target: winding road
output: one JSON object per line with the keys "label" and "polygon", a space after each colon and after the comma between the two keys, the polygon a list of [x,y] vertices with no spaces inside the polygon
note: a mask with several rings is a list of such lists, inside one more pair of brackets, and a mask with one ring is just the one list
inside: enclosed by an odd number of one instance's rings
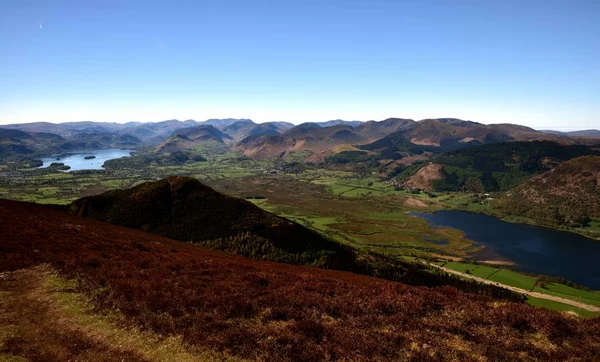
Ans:
{"label": "winding road", "polygon": [[461,272],[444,267],[429,263],[424,263],[430,266],[440,269],[448,273],[456,275],[483,283],[498,286],[518,293],[537,298],[549,300],[569,305],[589,311],[594,312],[600,312],[600,307],[583,303],[570,299],[563,298],[538,292],[534,292],[488,280],[486,279]]}

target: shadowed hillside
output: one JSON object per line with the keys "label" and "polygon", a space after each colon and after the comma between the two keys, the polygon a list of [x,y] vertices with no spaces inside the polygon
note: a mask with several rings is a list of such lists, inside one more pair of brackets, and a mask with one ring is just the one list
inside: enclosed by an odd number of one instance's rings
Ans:
{"label": "shadowed hillside", "polygon": [[[276,243],[280,247],[292,250],[303,250],[311,247],[307,244],[312,240],[318,240],[318,244],[328,242],[315,233],[295,223],[277,216],[261,209],[247,201],[224,195],[202,184],[196,179],[185,177],[170,177],[160,181],[145,183],[127,190],[112,190],[101,195],[82,198],[72,203],[69,207],[71,213],[82,216],[142,230],[159,235],[183,241],[200,241],[223,237],[233,236],[248,232],[264,237]],[[297,240],[302,245],[295,245]]]}

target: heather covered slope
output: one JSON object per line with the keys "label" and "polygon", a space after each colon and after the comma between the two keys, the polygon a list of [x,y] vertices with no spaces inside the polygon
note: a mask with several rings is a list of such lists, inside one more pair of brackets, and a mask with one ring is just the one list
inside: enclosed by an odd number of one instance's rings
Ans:
{"label": "heather covered slope", "polygon": [[[348,273],[251,260],[92,220],[80,218],[35,204],[0,200],[0,272],[6,272],[46,263],[58,270],[62,277],[77,278],[76,291],[87,294],[98,311],[120,311],[123,326],[132,325],[165,336],[180,336],[193,353],[194,348],[217,351],[252,360],[410,360],[433,361],[506,360],[594,360],[600,353],[600,319],[586,319],[535,308],[521,303],[503,302],[460,292],[449,287],[434,289],[415,287]],[[59,340],[57,344],[66,344],[69,340]]]}

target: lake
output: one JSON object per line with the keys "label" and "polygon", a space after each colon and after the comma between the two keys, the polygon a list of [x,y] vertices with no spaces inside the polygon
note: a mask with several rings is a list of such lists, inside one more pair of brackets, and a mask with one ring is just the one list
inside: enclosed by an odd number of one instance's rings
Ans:
{"label": "lake", "polygon": [[[85,170],[94,170],[101,169],[105,161],[130,156],[131,152],[135,152],[135,150],[113,149],[104,149],[100,150],[80,151],[51,157],[41,158],[43,164],[40,168],[47,167],[53,162],[62,163],[71,167],[68,171]],[[89,158],[93,156],[95,158]]]}
{"label": "lake", "polygon": [[455,210],[444,210],[433,213],[412,213],[411,215],[424,218],[432,225],[440,227],[450,227],[464,231],[467,237],[485,248],[481,251],[473,254],[472,257],[478,260],[508,260],[516,263],[512,269],[530,273],[561,277],[600,291],[600,241],[591,239],[578,234],[525,224],[510,223],[487,215]]}

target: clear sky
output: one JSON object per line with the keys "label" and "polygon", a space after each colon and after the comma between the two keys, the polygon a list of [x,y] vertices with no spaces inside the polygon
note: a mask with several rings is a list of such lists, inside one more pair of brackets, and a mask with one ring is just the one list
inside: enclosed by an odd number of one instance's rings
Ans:
{"label": "clear sky", "polygon": [[1,0],[0,5],[0,123],[84,121],[158,121],[166,119],[196,119],[242,117],[259,121],[289,121],[295,123],[333,119],[364,120],[400,117],[416,119],[454,117],[487,123],[511,122],[539,128],[568,129],[600,128],[600,1],[563,0],[527,1],[417,1],[351,1],[248,1],[175,1],[93,0],[59,1]]}

